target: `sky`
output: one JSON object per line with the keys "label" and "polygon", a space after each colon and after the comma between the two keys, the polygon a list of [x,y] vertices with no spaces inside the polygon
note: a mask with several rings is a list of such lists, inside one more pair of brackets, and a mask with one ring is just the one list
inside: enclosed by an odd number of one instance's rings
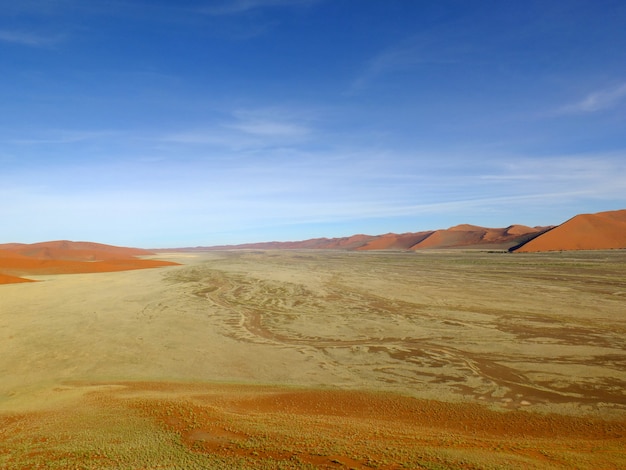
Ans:
{"label": "sky", "polygon": [[0,243],[69,239],[151,248],[198,246],[432,230],[465,223],[490,227],[556,225],[577,214],[626,209],[626,3],[622,0],[475,0],[0,0]]}

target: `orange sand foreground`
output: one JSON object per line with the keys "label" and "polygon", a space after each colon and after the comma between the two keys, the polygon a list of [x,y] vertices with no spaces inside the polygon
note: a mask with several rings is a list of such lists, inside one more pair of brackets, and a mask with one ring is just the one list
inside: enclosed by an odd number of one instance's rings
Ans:
{"label": "orange sand foreground", "polygon": [[86,393],[57,409],[0,416],[2,435],[0,450],[10,468],[35,468],[47,462],[60,463],[59,468],[122,468],[170,468],[367,469],[498,468],[554,469],[567,468],[591,468],[618,469],[626,465],[626,422],[517,411],[498,412],[477,404],[449,403],[371,392],[299,389],[282,387],[209,384],[139,383],[70,383],[53,391],[60,396]]}
{"label": "orange sand foreground", "polygon": [[27,282],[31,281],[28,276],[37,275],[60,274],[95,273],[110,272],[160,267],[176,265],[178,263],[148,259],[141,259],[136,256],[154,254],[146,250],[120,247],[87,242],[54,241],[34,244],[10,244],[0,245],[0,284]]}

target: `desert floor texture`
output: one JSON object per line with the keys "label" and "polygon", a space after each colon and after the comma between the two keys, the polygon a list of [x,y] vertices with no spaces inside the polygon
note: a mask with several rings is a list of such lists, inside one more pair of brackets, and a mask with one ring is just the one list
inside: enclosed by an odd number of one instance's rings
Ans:
{"label": "desert floor texture", "polygon": [[232,251],[160,254],[157,259],[179,262],[181,266],[108,273],[29,276],[41,282],[1,285],[0,293],[0,468],[145,468],[351,468],[414,469],[476,468],[626,468],[626,250],[524,254],[451,251],[411,253],[304,251]]}

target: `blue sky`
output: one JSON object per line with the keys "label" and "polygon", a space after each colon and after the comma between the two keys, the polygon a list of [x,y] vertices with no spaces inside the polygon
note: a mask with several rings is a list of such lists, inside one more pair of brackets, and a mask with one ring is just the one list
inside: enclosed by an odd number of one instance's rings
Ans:
{"label": "blue sky", "polygon": [[494,227],[557,224],[576,214],[626,208],[626,1],[287,0],[174,1],[120,0],[0,0],[0,242],[33,242],[58,239],[87,240],[128,246],[173,247],[430,230],[465,223]]}

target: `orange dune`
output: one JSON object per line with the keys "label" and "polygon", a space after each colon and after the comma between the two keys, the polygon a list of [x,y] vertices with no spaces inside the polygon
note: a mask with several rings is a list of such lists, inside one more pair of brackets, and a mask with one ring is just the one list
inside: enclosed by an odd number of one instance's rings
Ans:
{"label": "orange dune", "polygon": [[450,229],[451,230],[438,230],[434,232],[424,240],[412,247],[413,250],[432,248],[446,248],[479,244],[483,238],[484,230],[478,231],[466,231]]}
{"label": "orange dune", "polygon": [[626,248],[626,210],[617,210],[619,211],[602,212],[594,214],[580,214],[535,238],[514,251],[518,252],[535,252],[548,251],[613,249]]}
{"label": "orange dune", "polygon": [[389,233],[375,238],[364,245],[356,248],[356,250],[364,251],[367,250],[387,250],[391,249],[396,250],[400,249],[403,250],[407,250],[423,240],[434,232],[428,231],[427,232],[407,233],[401,234]]}
{"label": "orange dune", "polygon": [[508,235],[522,235],[530,233],[538,232],[543,228],[537,227],[533,228],[526,226],[517,224],[506,227],[505,232]]}
{"label": "orange dune", "polygon": [[28,244],[12,244],[0,245],[0,250],[2,250],[32,258],[41,259],[83,260],[88,261],[121,258],[127,258],[135,256],[148,255],[153,254],[149,251],[143,249],[120,247],[90,242],[74,242],[63,240]]}
{"label": "orange dune", "polygon": [[320,244],[320,248],[327,249],[354,249],[370,241],[373,237],[368,235],[358,234],[347,237],[330,239],[324,239],[326,243]]}
{"label": "orange dune", "polygon": [[432,249],[446,249],[455,248],[508,249],[547,229],[542,227],[533,228],[520,225],[513,225],[503,228],[488,228],[465,224],[452,227],[446,230],[439,230],[432,232],[432,234],[412,247],[411,250]]}
{"label": "orange dune", "polygon": [[35,281],[14,276],[7,275],[0,273],[0,284],[22,283],[29,282],[33,282]]}
{"label": "orange dune", "polygon": [[352,249],[356,249],[378,237],[362,234],[358,234],[347,237],[335,238],[317,238],[298,241],[277,242],[279,241],[250,243],[235,245],[222,245],[205,247],[185,248],[174,249],[173,251],[193,251],[198,250],[203,251],[208,250],[241,249],[344,249],[348,250]]}
{"label": "orange dune", "polygon": [[461,224],[454,226],[447,229],[447,231],[458,232],[481,232],[487,230],[485,227],[482,227],[469,224]]}
{"label": "orange dune", "polygon": [[391,233],[380,235],[366,235],[360,234],[338,238],[318,238],[299,241],[279,242],[265,242],[218,246],[178,248],[171,250],[184,252],[195,251],[215,250],[260,249],[278,250],[285,249],[318,249],[333,250],[337,249],[362,251],[379,250],[410,250],[463,248],[509,250],[524,243],[550,227],[529,227],[522,225],[513,225],[503,228],[488,228],[467,224],[463,224],[446,229],[431,231],[410,232],[401,234]]}
{"label": "orange dune", "polygon": [[119,247],[88,242],[55,241],[31,244],[8,244],[0,245],[0,284],[23,282],[29,282],[23,276],[33,275],[58,274],[96,273],[141,269],[177,265],[172,262],[136,258],[136,256],[153,254],[142,249]]}

